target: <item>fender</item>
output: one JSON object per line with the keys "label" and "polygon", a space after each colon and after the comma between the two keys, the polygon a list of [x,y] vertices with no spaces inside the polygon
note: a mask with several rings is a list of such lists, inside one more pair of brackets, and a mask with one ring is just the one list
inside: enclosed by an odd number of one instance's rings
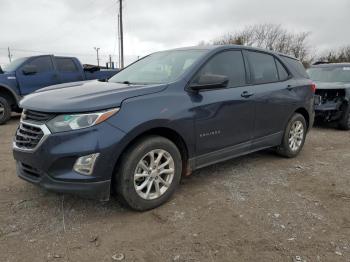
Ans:
{"label": "fender", "polygon": [[113,124],[109,122],[109,124],[122,131],[125,135],[118,145],[118,146],[115,150],[115,154],[114,159],[118,160],[120,156],[130,144],[136,139],[144,134],[151,132],[152,134],[152,130],[160,129],[167,130],[177,135],[182,141],[187,150],[188,158],[190,159],[194,156],[195,152],[195,146],[193,136],[193,134],[185,134],[176,127],[176,123],[169,122],[168,120],[162,119],[155,120],[149,121],[136,126],[131,130],[125,132],[121,130]]}
{"label": "fender", "polygon": [[5,84],[1,83],[0,84],[0,91],[3,87],[4,90],[5,88],[5,90],[10,92],[14,98],[17,104],[17,106],[22,98],[22,96],[18,95],[11,87]]}

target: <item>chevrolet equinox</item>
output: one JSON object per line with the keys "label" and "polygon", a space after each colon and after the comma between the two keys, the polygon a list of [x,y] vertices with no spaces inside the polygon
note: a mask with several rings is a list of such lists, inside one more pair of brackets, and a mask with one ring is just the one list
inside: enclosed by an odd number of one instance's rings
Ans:
{"label": "chevrolet equinox", "polygon": [[71,193],[107,201],[113,191],[121,202],[136,210],[145,210],[155,208],[168,200],[178,186],[182,175],[190,174],[194,170],[225,160],[267,148],[274,148],[277,153],[285,157],[295,157],[302,150],[308,129],[312,126],[314,117],[314,99],[315,85],[308,77],[302,64],[295,58],[282,54],[241,46],[217,46],[184,48],[154,53],[132,64],[108,80],[69,83],[47,87],[25,97],[20,104],[24,110],[13,143],[13,152],[17,167],[17,173],[20,178],[56,192]]}

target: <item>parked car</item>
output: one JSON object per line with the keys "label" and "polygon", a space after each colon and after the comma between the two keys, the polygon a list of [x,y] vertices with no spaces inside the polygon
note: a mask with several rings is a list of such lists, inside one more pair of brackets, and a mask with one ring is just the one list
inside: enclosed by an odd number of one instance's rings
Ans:
{"label": "parked car", "polygon": [[96,67],[85,70],[77,58],[71,57],[61,57],[50,55],[42,55],[40,56],[36,56],[21,58],[13,61],[2,69],[0,67],[0,125],[5,123],[10,119],[12,111],[19,112],[20,110],[18,104],[22,97],[44,87],[61,83],[98,79],[107,79],[117,73],[117,70],[100,70]]}
{"label": "parked car", "polygon": [[314,85],[307,75],[301,63],[296,59],[285,55],[257,49],[232,45],[233,46],[192,47],[154,53],[136,62],[118,73],[107,82],[90,82],[67,85],[73,87],[63,89],[55,87],[47,88],[27,96],[20,102],[24,110],[13,144],[13,151],[17,164],[17,173],[20,178],[54,191],[72,193],[104,200],[109,199],[111,189],[121,201],[136,210],[145,210],[157,207],[169,199],[177,187],[182,175],[190,174],[194,170],[225,160],[267,148],[275,148],[278,153],[286,157],[295,157],[302,150],[308,129],[312,126],[314,117]]}
{"label": "parked car", "polygon": [[321,64],[315,65],[308,69],[307,71],[311,78],[317,85],[316,95],[318,96],[318,102],[315,109],[316,113],[316,118],[322,121],[329,122],[336,122],[339,128],[345,130],[350,130],[350,63],[336,63],[332,64]]}

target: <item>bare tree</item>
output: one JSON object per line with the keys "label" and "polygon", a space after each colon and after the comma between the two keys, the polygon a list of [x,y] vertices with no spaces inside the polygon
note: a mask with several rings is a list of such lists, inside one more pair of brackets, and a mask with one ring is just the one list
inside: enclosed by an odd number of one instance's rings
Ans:
{"label": "bare tree", "polygon": [[311,58],[310,52],[310,48],[307,42],[308,38],[310,34],[307,32],[296,33],[290,32],[285,29],[280,25],[270,24],[258,24],[254,25],[248,26],[242,30],[227,34],[212,41],[213,44],[221,45],[226,44],[234,44],[250,46],[266,49],[287,54],[294,56],[299,59],[303,62],[310,62]]}
{"label": "bare tree", "polygon": [[338,63],[345,62],[350,62],[350,46],[346,46],[335,50],[330,50],[326,52],[322,55],[317,58],[317,61],[322,62]]}

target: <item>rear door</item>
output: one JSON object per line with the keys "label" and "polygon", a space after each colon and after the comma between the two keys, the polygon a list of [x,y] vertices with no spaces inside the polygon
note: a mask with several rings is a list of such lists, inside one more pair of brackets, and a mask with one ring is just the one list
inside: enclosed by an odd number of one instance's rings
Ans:
{"label": "rear door", "polygon": [[202,75],[208,74],[223,75],[229,77],[229,83],[227,88],[200,91],[199,93],[194,93],[190,94],[194,105],[196,141],[197,155],[203,156],[198,158],[197,166],[202,166],[215,161],[215,159],[221,159],[231,156],[241,150],[248,150],[253,133],[254,117],[254,108],[250,99],[242,97],[242,93],[247,91],[246,74],[243,56],[241,50],[233,50],[219,53],[212,57],[197,74],[194,78],[193,83]]}
{"label": "rear door", "polygon": [[293,87],[297,84],[295,80],[291,78],[290,74],[277,56],[272,55],[268,53],[253,51],[244,51],[245,57],[247,58],[251,75],[252,93],[252,99],[255,105],[254,139],[260,140],[261,142],[260,147],[273,146],[277,143],[279,143],[289,117],[291,114],[297,97],[295,92],[293,91]]}
{"label": "rear door", "polygon": [[82,70],[80,68],[82,67],[79,65],[77,65],[76,60],[72,58],[66,57],[54,57],[55,61],[57,70],[59,75],[60,81],[62,83],[72,82],[81,81],[85,80],[84,77]]}
{"label": "rear door", "polygon": [[[58,76],[54,68],[53,62],[51,56],[41,56],[35,57],[30,59],[25,63],[16,71],[16,75],[18,83],[19,83],[20,89],[22,95],[26,95],[31,93],[41,88],[52,85],[58,84],[59,82]],[[34,68],[37,72],[29,75],[24,74],[22,70],[26,66],[30,66]]]}

